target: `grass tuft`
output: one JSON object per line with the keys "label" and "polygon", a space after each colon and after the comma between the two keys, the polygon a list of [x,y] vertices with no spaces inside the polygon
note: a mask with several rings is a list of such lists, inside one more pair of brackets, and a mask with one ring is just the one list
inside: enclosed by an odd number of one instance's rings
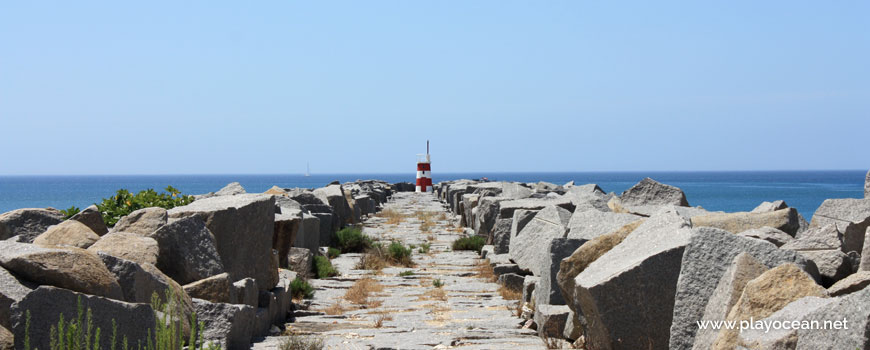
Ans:
{"label": "grass tuft", "polygon": [[485,238],[481,236],[473,235],[475,236],[468,236],[460,238],[454,241],[451,248],[455,251],[462,250],[470,250],[474,251],[479,252],[485,244]]}
{"label": "grass tuft", "polygon": [[314,271],[316,276],[320,279],[337,276],[338,272],[333,266],[328,258],[323,256],[318,255],[314,257]]}
{"label": "grass tuft", "polygon": [[314,294],[314,288],[306,281],[297,277],[290,284],[291,294],[291,298],[296,299],[309,299],[313,298]]}
{"label": "grass tuft", "polygon": [[343,253],[359,253],[364,251],[372,246],[373,242],[371,238],[363,233],[359,228],[353,227],[347,227],[337,232],[336,235],[337,248]]}

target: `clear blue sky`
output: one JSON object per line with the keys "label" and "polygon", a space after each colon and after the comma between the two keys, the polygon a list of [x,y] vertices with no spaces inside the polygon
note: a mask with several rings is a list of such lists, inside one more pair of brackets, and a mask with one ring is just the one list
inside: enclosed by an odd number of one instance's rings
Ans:
{"label": "clear blue sky", "polygon": [[433,172],[494,171],[547,171],[867,169],[870,159],[870,3],[859,1],[647,1],[625,2],[601,1],[365,1],[329,2],[105,1],[6,1],[0,7],[0,174],[302,173],[308,161],[314,173],[407,172],[414,168],[414,155],[425,151],[425,139],[432,139]]}

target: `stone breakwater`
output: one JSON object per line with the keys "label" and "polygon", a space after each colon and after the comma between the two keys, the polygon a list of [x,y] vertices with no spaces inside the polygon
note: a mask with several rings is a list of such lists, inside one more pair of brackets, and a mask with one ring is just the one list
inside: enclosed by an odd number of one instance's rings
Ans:
{"label": "stone breakwater", "polygon": [[108,349],[112,322],[116,323],[119,336],[126,336],[130,344],[145,343],[148,330],[156,322],[150,299],[155,292],[163,298],[168,290],[178,298],[176,309],[186,320],[193,312],[205,325],[204,338],[227,349],[249,349],[253,340],[282,332],[295,307],[290,294],[290,284],[297,276],[309,274],[310,266],[300,262],[322,253],[321,247],[332,246],[336,230],[361,223],[364,218],[373,214],[393,195],[394,186],[380,181],[359,181],[345,184],[334,183],[318,189],[286,189],[275,187],[263,193],[249,194],[236,182],[216,192],[198,196],[191,204],[170,209],[145,208],[125,216],[112,228],[106,227],[95,205],[66,220],[56,208],[27,208],[0,214],[0,349],[23,348],[28,311],[30,315],[29,336],[32,348],[49,349],[50,330],[62,313],[66,320],[75,320],[78,301],[93,314],[94,325],[102,330],[101,348]]}
{"label": "stone breakwater", "polygon": [[[480,254],[488,261],[503,286],[522,294],[522,313],[527,325],[553,345],[552,339],[562,339],[576,348],[597,349],[774,349],[867,348],[870,343],[870,287],[870,207],[870,171],[865,184],[865,199],[825,199],[809,222],[783,201],[765,202],[749,212],[712,212],[693,206],[681,189],[647,178],[619,195],[602,191],[597,185],[491,182],[464,180],[436,183],[435,193],[459,219],[459,224],[487,241]],[[699,322],[760,320],[766,323],[800,321],[841,321],[846,318],[849,329],[783,329],[767,332],[742,332],[726,329],[699,329]]]}

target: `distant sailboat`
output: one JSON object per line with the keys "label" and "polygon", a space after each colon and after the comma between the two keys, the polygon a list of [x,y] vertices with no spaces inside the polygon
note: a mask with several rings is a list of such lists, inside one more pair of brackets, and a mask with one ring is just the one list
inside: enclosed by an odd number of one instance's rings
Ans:
{"label": "distant sailboat", "polygon": [[310,164],[308,163],[305,165],[307,166],[305,175],[303,176],[307,177],[310,177]]}

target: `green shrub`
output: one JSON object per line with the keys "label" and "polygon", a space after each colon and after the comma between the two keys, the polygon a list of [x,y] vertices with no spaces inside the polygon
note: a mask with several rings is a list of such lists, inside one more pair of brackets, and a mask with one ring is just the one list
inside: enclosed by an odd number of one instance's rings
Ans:
{"label": "green shrub", "polygon": [[329,259],[320,255],[314,256],[314,269],[315,274],[319,279],[337,276],[338,274],[337,270],[335,270]]}
{"label": "green shrub", "polygon": [[97,206],[101,213],[105,224],[110,227],[115,225],[121,217],[125,216],[136,210],[151,207],[160,207],[165,209],[169,209],[179,206],[186,205],[194,201],[193,196],[186,195],[182,195],[180,191],[171,186],[167,186],[166,193],[158,193],[152,189],[143,190],[134,195],[124,188],[117,191],[115,196],[103,200]]}
{"label": "green shrub", "polygon": [[392,262],[403,265],[407,266],[411,264],[411,256],[412,252],[411,248],[406,247],[398,242],[392,242],[388,248],[388,257]]}
{"label": "green shrub", "polygon": [[[154,328],[147,328],[147,338],[145,344],[138,344],[137,348],[147,350],[184,350],[220,349],[220,347],[210,343],[206,344],[203,340],[204,323],[197,322],[195,312],[189,321],[190,334],[188,339],[184,339],[181,315],[182,311],[179,307],[182,301],[173,294],[171,290],[167,290],[165,296],[167,302],[163,302],[156,292],[152,294],[151,304],[154,311],[155,321]],[[101,334],[101,328],[93,326],[93,316],[90,307],[85,311],[82,304],[81,295],[77,300],[77,318],[68,321],[64,320],[64,315],[60,313],[58,324],[50,327],[50,350],[100,350]],[[110,349],[115,350],[118,346],[124,350],[129,348],[127,335],[123,335],[120,343],[118,342],[117,325],[116,321],[112,318],[112,333],[110,338]],[[31,350],[29,331],[30,327],[30,311],[26,310],[26,315],[24,345],[24,350]]]}
{"label": "green shrub", "polygon": [[59,211],[64,215],[63,220],[67,220],[80,212],[80,208],[73,206],[71,206],[71,207],[67,209],[61,210]]}
{"label": "green shrub", "polygon": [[308,337],[296,334],[290,334],[281,344],[279,350],[320,350],[324,348],[324,342],[321,338],[312,336],[308,336]]}
{"label": "green shrub", "polygon": [[415,274],[413,270],[407,270],[400,273],[399,272],[399,276],[403,277],[412,276]]}
{"label": "green shrub", "polygon": [[291,293],[291,297],[295,299],[309,299],[313,298],[314,294],[314,289],[307,281],[297,278],[292,281],[290,285]]}
{"label": "green shrub", "polygon": [[429,252],[431,245],[431,244],[427,242],[420,245],[419,252],[423,254],[427,254]]}
{"label": "green shrub", "polygon": [[460,238],[454,241],[451,248],[455,251],[460,250],[467,250],[480,251],[485,244],[485,237],[474,235],[476,236],[469,236]]}
{"label": "green shrub", "polygon": [[366,235],[362,233],[360,229],[353,227],[348,227],[341,230],[336,233],[336,240],[339,248],[342,253],[359,253],[364,251],[372,246],[372,239]]}
{"label": "green shrub", "polygon": [[338,249],[333,247],[329,247],[327,253],[329,259],[333,259],[341,255],[341,250]]}
{"label": "green shrub", "polygon": [[434,279],[432,285],[437,288],[440,288],[445,285],[444,284],[440,279]]}

